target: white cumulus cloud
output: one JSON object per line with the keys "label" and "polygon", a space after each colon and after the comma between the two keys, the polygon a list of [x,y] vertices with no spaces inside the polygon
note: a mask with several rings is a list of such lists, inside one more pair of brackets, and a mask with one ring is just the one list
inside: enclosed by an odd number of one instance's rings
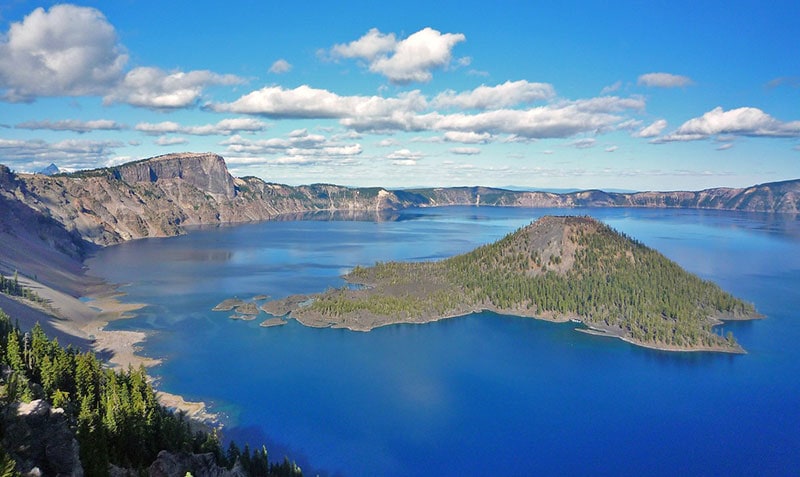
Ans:
{"label": "white cumulus cloud", "polygon": [[456,131],[471,131],[476,133],[509,134],[531,139],[568,137],[583,132],[592,132],[609,130],[625,119],[618,113],[631,109],[643,109],[644,101],[637,98],[602,97],[554,104],[523,110],[514,110],[504,109],[484,112],[472,115],[464,114],[454,114],[437,117],[432,123],[433,129]]}
{"label": "white cumulus cloud", "polygon": [[641,86],[667,88],[683,87],[693,84],[692,80],[686,76],[671,74],[669,73],[658,72],[654,73],[649,73],[638,76],[637,84]]}
{"label": "white cumulus cloud", "polygon": [[800,137],[800,121],[783,122],[771,116],[758,108],[744,107],[724,111],[721,107],[717,107],[699,117],[688,120],[672,133],[653,140],[654,144],[673,141],[687,141],[707,139],[712,136],[719,135],[766,137]]}
{"label": "white cumulus cloud", "polygon": [[463,34],[444,34],[428,27],[411,35],[406,39],[399,42],[391,55],[378,57],[370,66],[370,70],[385,75],[392,83],[405,84],[412,82],[428,82],[432,77],[431,70],[448,65],[452,57],[452,48],[458,43],[466,39]]}
{"label": "white cumulus cloud", "polygon": [[[209,104],[207,108],[216,111],[258,115],[275,118],[330,118],[339,119],[340,124],[356,132],[390,133],[398,131],[425,131],[451,133],[447,139],[457,142],[486,142],[494,135],[506,134],[525,140],[571,136],[580,133],[600,133],[622,127],[630,122],[629,112],[644,110],[645,102],[641,97],[623,97],[608,96],[570,101],[553,101],[546,105],[524,109],[491,109],[474,112],[442,113],[430,110],[431,103],[418,89],[387,98],[379,96],[342,96],[327,90],[302,85],[293,89],[272,86],[251,92],[230,103]],[[451,101],[478,101],[468,95],[462,97],[454,95]],[[537,88],[539,93],[548,94],[546,89]],[[489,104],[489,100],[482,100],[482,104]]]}
{"label": "white cumulus cloud", "polygon": [[128,57],[124,49],[118,42],[116,31],[101,12],[93,8],[64,4],[52,6],[49,11],[39,7],[25,17],[22,22],[13,23],[6,35],[0,37],[0,88],[5,89],[4,98],[9,101],[32,101],[39,96],[75,96],[101,94],[114,85],[121,77]]}
{"label": "white cumulus cloud", "polygon": [[404,148],[393,152],[386,156],[389,160],[415,160],[415,161],[424,157],[424,154],[418,151],[412,151],[408,149]]}
{"label": "white cumulus cloud", "polygon": [[160,137],[154,141],[155,144],[161,146],[168,146],[175,145],[184,144],[188,143],[188,139],[181,137]]}
{"label": "white cumulus cloud", "polygon": [[239,84],[243,82],[240,78],[234,75],[222,75],[206,70],[199,70],[187,72],[177,71],[169,72],[153,67],[140,67],[132,70],[126,74],[122,82],[103,99],[106,104],[121,102],[130,104],[134,106],[156,109],[170,109],[183,108],[195,104],[198,100],[205,87],[212,85],[228,85]]}
{"label": "white cumulus cloud", "polygon": [[222,75],[204,70],[184,72],[176,71],[166,72],[158,68],[143,66],[126,71],[128,55],[124,46],[119,43],[116,30],[98,9],[62,4],[47,9],[37,8],[21,21],[11,24],[8,33],[0,36],[0,90],[5,90],[1,97],[7,101],[32,101],[41,96],[103,96],[106,104],[121,102],[153,109],[173,109],[194,105],[206,87],[218,84],[227,85],[243,83],[242,79],[232,75]]}
{"label": "white cumulus cloud", "polygon": [[623,82],[619,81],[619,80],[614,83],[603,88],[602,89],[600,93],[602,95],[610,94],[611,93],[617,91],[621,88]]}
{"label": "white cumulus cloud", "polygon": [[166,121],[158,123],[140,123],[135,126],[136,130],[149,135],[160,135],[172,133],[177,133],[202,136],[215,135],[229,135],[241,132],[259,132],[267,129],[268,125],[262,121],[252,118],[228,118],[220,121],[214,124],[210,124],[197,126],[184,126],[172,121]]}
{"label": "white cumulus cloud", "polygon": [[488,133],[479,133],[468,131],[447,131],[444,135],[444,140],[448,142],[458,142],[468,144],[482,144],[490,142],[494,137]]}
{"label": "white cumulus cloud", "polygon": [[395,98],[385,98],[378,96],[341,96],[328,90],[313,88],[305,84],[293,89],[285,89],[279,86],[266,87],[243,96],[231,103],[221,103],[208,106],[218,112],[229,112],[259,115],[278,118],[342,118],[349,117],[382,118],[390,117],[396,113],[420,111],[428,105],[419,91],[405,93]]}
{"label": "white cumulus cloud", "polygon": [[649,125],[640,129],[632,134],[632,136],[642,138],[648,138],[658,136],[665,129],[667,125],[667,121],[663,119],[660,119],[655,121]]}
{"label": "white cumulus cloud", "polygon": [[227,154],[236,157],[246,157],[270,155],[282,155],[289,158],[306,158],[313,157],[332,158],[352,156],[357,156],[363,152],[362,146],[358,143],[345,143],[331,140],[321,134],[311,134],[305,129],[299,129],[288,133],[285,138],[275,138],[254,140],[245,138],[239,135],[234,135],[219,144],[226,146]]}
{"label": "white cumulus cloud", "polygon": [[456,147],[449,149],[451,153],[459,155],[476,155],[481,153],[481,149],[474,147]]}
{"label": "white cumulus cloud", "polygon": [[459,93],[449,90],[439,94],[432,101],[433,107],[446,108],[475,109],[485,110],[509,107],[521,104],[527,104],[555,97],[555,91],[552,85],[545,83],[534,83],[521,80],[519,81],[508,81],[502,84],[494,86],[487,86],[483,85],[471,91]]}
{"label": "white cumulus cloud", "polygon": [[371,28],[365,35],[358,39],[347,44],[338,44],[331,48],[331,53],[334,57],[353,58],[360,58],[368,61],[372,61],[380,55],[387,53],[394,50],[397,44],[396,38],[393,33],[387,34],[383,34],[376,28]]}
{"label": "white cumulus cloud", "polygon": [[374,28],[357,40],[346,44],[337,44],[331,48],[330,53],[333,57],[362,59],[368,63],[370,71],[383,75],[392,83],[403,84],[414,82],[427,82],[431,80],[433,70],[448,66],[452,59],[452,50],[456,44],[465,41],[465,36],[460,33],[442,33],[429,27],[427,27],[399,41],[393,33],[385,34]]}

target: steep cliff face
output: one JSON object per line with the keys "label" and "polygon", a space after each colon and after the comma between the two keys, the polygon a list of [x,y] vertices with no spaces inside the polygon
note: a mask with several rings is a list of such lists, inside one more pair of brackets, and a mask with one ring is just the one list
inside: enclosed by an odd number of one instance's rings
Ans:
{"label": "steep cliff face", "polygon": [[534,207],[636,207],[659,208],[684,208],[789,213],[797,213],[800,209],[800,180],[755,185],[748,188],[718,188],[699,191],[650,192],[628,193],[612,193],[596,190],[583,191],[564,194],[541,192],[522,192],[479,187],[465,188],[453,188],[419,189],[408,192],[429,202],[421,205],[480,205]]}
{"label": "steep cliff face", "polygon": [[136,183],[151,183],[159,181],[182,180],[191,185],[216,197],[224,199],[234,199],[236,192],[233,177],[229,174],[224,160],[221,156],[210,153],[175,153],[126,164],[113,169],[115,178],[131,184]]}
{"label": "steep cliff face", "polygon": [[107,245],[138,238],[172,236],[182,233],[186,225],[218,224],[266,220],[278,215],[322,211],[378,211],[409,206],[394,193],[380,188],[356,189],[324,184],[295,187],[268,183],[253,177],[234,179],[229,173],[222,157],[214,154],[184,154],[161,156],[116,167],[48,177],[43,175],[13,174],[6,168],[0,169],[0,198],[16,203],[16,211],[30,213],[63,227],[62,235],[73,236],[98,245]]}
{"label": "steep cliff face", "polygon": [[327,184],[317,184],[295,187],[265,182],[255,177],[232,178],[222,157],[212,153],[182,153],[166,155],[109,168],[54,176],[15,174],[0,165],[0,200],[3,206],[0,226],[10,233],[33,226],[30,217],[35,217],[35,227],[28,235],[38,236],[40,241],[55,241],[51,246],[64,248],[72,256],[79,254],[83,241],[105,246],[136,238],[170,236],[182,233],[185,226],[267,220],[282,215],[324,211],[340,213],[368,213],[395,210],[416,206],[478,205],[532,207],[656,207],[694,208],[797,213],[800,209],[800,180],[754,186],[746,189],[712,189],[696,192],[646,192],[630,194],[610,193],[595,190],[563,194],[543,192],[523,192],[483,187],[440,188],[391,191],[381,188],[349,188]]}

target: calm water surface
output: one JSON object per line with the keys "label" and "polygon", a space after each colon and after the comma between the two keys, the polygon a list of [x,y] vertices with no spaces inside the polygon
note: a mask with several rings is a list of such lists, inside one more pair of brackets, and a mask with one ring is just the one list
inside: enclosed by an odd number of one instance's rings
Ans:
{"label": "calm water surface", "polygon": [[703,353],[674,354],[638,348],[620,341],[574,332],[574,326],[485,313],[424,325],[396,325],[363,333],[344,330],[306,328],[293,321],[279,328],[259,328],[259,321],[238,322],[210,309],[225,298],[314,292],[343,284],[340,276],[356,265],[369,265],[378,260],[427,260],[450,256],[492,241],[547,213],[565,214],[564,210],[459,207],[404,211],[393,221],[302,221],[270,222],[194,232],[182,237],[138,241],[105,249],[88,262],[91,273],[124,285],[125,300],[150,304],[135,318],[114,323],[109,328],[152,331],[144,347],[145,354],[166,359],[152,371],[163,390],[204,401],[223,416],[226,437],[255,445],[266,442],[274,460],[286,454],[299,462],[308,475],[545,475],[799,475],[800,463],[800,227],[796,217],[693,211],[631,210],[569,210],[570,214],[589,214],[655,248],[694,273],[755,304],[766,320],[726,324],[750,354],[737,356]]}

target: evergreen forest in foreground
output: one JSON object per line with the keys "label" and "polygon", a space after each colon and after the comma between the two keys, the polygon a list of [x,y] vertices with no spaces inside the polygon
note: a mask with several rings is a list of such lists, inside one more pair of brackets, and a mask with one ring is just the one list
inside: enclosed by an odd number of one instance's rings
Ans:
{"label": "evergreen forest in foreground", "polygon": [[[8,412],[15,403],[43,399],[64,411],[80,447],[80,460],[86,476],[109,476],[110,465],[132,470],[138,474],[146,473],[160,451],[195,453],[210,453],[217,466],[230,469],[236,466],[240,475],[286,477],[302,476],[300,469],[287,459],[280,463],[269,463],[266,447],[250,450],[246,444],[243,449],[233,442],[223,451],[216,430],[203,430],[181,412],[174,412],[160,405],[144,368],[123,370],[107,369],[93,353],[60,346],[57,340],[50,340],[38,324],[29,332],[23,333],[4,312],[0,310],[0,403],[5,423],[10,417]],[[7,476],[21,475],[15,467],[15,454],[21,449],[3,448],[0,452],[0,475]],[[0,441],[6,442],[5,425],[0,431]]]}

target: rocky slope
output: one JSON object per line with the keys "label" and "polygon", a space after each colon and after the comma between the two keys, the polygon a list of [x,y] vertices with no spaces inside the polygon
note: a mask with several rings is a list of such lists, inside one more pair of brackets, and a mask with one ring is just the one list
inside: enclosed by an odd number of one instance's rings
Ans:
{"label": "rocky slope", "polygon": [[[14,204],[15,217],[24,214],[36,216],[36,222],[60,224],[64,231],[55,235],[35,224],[38,236],[65,236],[60,241],[69,249],[68,237],[104,246],[138,238],[179,235],[186,225],[218,224],[266,220],[285,214],[320,211],[355,212],[371,212],[398,208],[409,205],[400,201],[394,193],[378,188],[359,189],[323,184],[296,187],[267,183],[255,177],[234,178],[229,174],[222,157],[214,154],[186,154],[167,155],[114,167],[54,176],[15,174],[4,166],[0,166],[0,200]],[[8,217],[8,223],[21,221]],[[33,227],[29,220],[25,226]]]}
{"label": "rocky slope", "polygon": [[629,194],[586,191],[563,194],[543,192],[523,192],[480,187],[441,188],[390,191],[382,188],[350,188],[326,184],[317,184],[295,187],[265,182],[255,177],[234,178],[228,171],[223,157],[210,153],[181,153],[156,157],[113,167],[52,176],[12,173],[7,167],[0,165],[1,234],[21,234],[25,228],[28,235],[72,256],[80,255],[86,244],[107,245],[144,237],[162,237],[183,233],[183,226],[269,220],[281,215],[323,211],[339,213],[371,213],[417,206],[480,205],[534,207],[672,207],[796,213],[800,210],[800,180],[760,185],[744,189],[712,189],[696,192],[646,192]]}
{"label": "rocky slope", "polygon": [[545,192],[522,192],[482,187],[422,189],[407,191],[403,198],[420,202],[424,205],[477,205],[560,208],[565,207],[635,207],[658,208],[686,208],[778,213],[800,213],[800,179],[759,185],[746,188],[718,188],[695,191],[616,193],[592,190],[561,194]]}

